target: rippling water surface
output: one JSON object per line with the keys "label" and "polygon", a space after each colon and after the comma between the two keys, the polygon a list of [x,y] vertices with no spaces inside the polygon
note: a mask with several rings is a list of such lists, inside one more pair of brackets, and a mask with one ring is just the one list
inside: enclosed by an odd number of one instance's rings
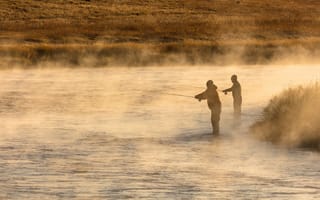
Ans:
{"label": "rippling water surface", "polygon": [[[285,88],[318,80],[320,72],[320,66],[259,67],[172,67],[81,69],[17,70],[0,72],[0,118],[1,122],[0,153],[0,199],[123,199],[127,198],[162,199],[320,199],[320,153],[303,150],[289,150],[256,140],[247,134],[248,126],[259,118],[259,114],[270,98]],[[221,123],[221,136],[212,138],[209,119],[210,115],[205,102],[200,103],[191,98],[171,95],[176,94],[191,96],[204,90],[205,82],[212,78],[220,90],[230,86],[230,76],[236,72],[243,87],[244,105],[244,113],[241,126],[234,126],[232,118],[232,100],[230,95],[219,94],[224,105]]]}

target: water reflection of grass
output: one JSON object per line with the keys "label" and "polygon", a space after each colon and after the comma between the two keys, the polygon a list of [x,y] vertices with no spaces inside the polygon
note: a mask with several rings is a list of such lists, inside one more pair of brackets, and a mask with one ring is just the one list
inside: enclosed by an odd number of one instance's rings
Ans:
{"label": "water reflection of grass", "polygon": [[320,106],[319,108],[320,100],[320,87],[319,82],[308,86],[302,87],[290,88],[286,90],[279,95],[273,98],[263,112],[263,119],[252,126],[253,131],[259,138],[283,145],[297,147],[303,147],[320,149]]}

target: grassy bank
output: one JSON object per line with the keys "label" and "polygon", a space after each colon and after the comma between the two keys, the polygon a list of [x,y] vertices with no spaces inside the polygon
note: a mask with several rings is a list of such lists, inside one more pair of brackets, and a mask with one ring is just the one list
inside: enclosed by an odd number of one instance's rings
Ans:
{"label": "grassy bank", "polygon": [[279,144],[291,147],[301,147],[314,148],[320,150],[320,107],[318,106],[320,103],[320,85],[317,83],[309,86],[293,88],[288,89],[272,99],[268,105],[264,110],[263,115],[263,119],[252,126],[252,131],[258,138]]}
{"label": "grassy bank", "polygon": [[36,66],[41,67],[46,67],[45,63],[54,63],[61,66],[78,67],[76,66],[89,67],[120,66],[154,66],[177,65],[236,65],[259,64],[270,64],[274,62],[279,62],[282,64],[312,64],[320,62],[320,49],[316,48],[313,44],[303,46],[286,44],[280,46],[269,44],[270,45],[244,44],[240,46],[232,45],[188,43],[174,44],[176,43],[154,44],[122,43],[120,44],[83,44],[79,43],[57,44],[44,44],[40,43],[36,44],[5,45],[5,48],[0,49],[0,55],[1,59],[0,68],[10,68],[20,66],[27,68]]}
{"label": "grassy bank", "polygon": [[26,0],[9,0],[0,2],[1,9],[0,14],[0,56],[9,61],[7,65],[14,63],[20,63],[26,66],[31,66],[40,61],[57,62],[65,62],[71,65],[78,65],[82,63],[81,59],[94,59],[94,65],[101,66],[117,64],[122,65],[156,65],[165,63],[180,64],[208,64],[244,62],[249,64],[256,63],[265,63],[288,52],[292,54],[300,54],[292,51],[297,48],[302,49],[308,54],[316,54],[312,57],[319,57],[318,47],[320,43],[320,2],[316,0],[293,0],[289,2],[285,0],[272,0],[268,1],[250,0],[176,0],[168,1],[156,0],[144,1],[122,0],[118,1],[108,0],[64,0],[48,1]]}

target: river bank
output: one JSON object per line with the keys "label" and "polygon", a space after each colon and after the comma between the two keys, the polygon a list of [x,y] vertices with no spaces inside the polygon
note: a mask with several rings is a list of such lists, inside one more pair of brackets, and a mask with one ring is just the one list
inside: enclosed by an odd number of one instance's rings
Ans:
{"label": "river bank", "polygon": [[49,2],[45,1],[41,2],[34,0],[12,0],[1,2],[0,43],[1,68],[10,68],[19,66],[25,68],[38,67],[40,62],[43,67],[48,62],[54,65],[78,67],[79,66],[138,66],[183,65],[219,65],[285,63],[290,64],[319,62],[320,27],[319,14],[319,2],[311,0],[305,1],[294,0],[290,2],[283,0],[274,0],[266,2],[254,0],[210,1],[206,0],[198,1],[134,1],[130,0],[114,1],[78,1],[74,0]]}

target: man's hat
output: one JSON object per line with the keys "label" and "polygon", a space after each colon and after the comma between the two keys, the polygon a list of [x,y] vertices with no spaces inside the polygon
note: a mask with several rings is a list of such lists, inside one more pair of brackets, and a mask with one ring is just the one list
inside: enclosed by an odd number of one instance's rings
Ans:
{"label": "man's hat", "polygon": [[213,81],[212,80],[208,80],[206,84],[208,86],[213,85]]}

